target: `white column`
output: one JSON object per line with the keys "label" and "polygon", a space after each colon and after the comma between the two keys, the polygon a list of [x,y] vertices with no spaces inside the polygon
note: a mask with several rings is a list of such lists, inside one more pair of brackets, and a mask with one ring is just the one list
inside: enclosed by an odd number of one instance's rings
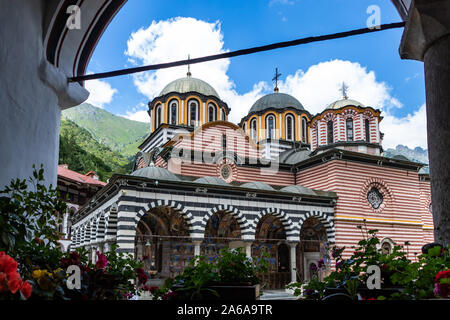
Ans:
{"label": "white column", "polygon": [[63,237],[67,239],[68,237],[69,232],[68,227],[68,217],[69,215],[66,211],[63,215],[63,219],[62,232],[66,235]]}
{"label": "white column", "polygon": [[194,244],[194,256],[199,256],[201,253],[201,246],[200,248],[202,241],[203,240],[194,240],[192,241]]}
{"label": "white column", "polygon": [[245,242],[245,246],[246,256],[250,259],[252,258],[251,251],[251,247],[253,243],[254,242],[251,242],[247,241],[249,242]]}
{"label": "white column", "polygon": [[290,247],[290,255],[291,273],[291,282],[295,282],[297,281],[296,272],[296,247],[298,243],[299,242],[291,242],[289,243]]}
{"label": "white column", "polygon": [[203,102],[203,113],[202,122],[201,122],[202,124],[206,123],[206,104],[207,103]]}

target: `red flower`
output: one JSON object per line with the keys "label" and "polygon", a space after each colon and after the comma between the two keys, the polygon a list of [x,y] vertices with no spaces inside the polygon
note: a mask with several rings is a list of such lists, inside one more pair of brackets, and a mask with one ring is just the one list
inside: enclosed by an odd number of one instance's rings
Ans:
{"label": "red flower", "polygon": [[17,272],[8,274],[8,285],[11,292],[11,293],[15,294],[22,286],[22,280],[20,276]]}
{"label": "red flower", "polygon": [[28,281],[24,281],[20,290],[20,291],[27,300],[31,295],[32,291],[32,286]]}
{"label": "red flower", "polygon": [[108,262],[105,255],[104,254],[97,251],[98,261],[97,259],[96,265],[96,269],[103,269],[107,266]]}
{"label": "red flower", "polygon": [[438,283],[440,282],[440,279],[447,278],[449,278],[450,276],[450,269],[448,270],[442,271],[436,274],[435,278],[435,282]]}
{"label": "red flower", "polygon": [[8,274],[17,270],[17,266],[18,266],[17,262],[11,257],[10,256],[3,253],[1,256],[0,254],[0,272],[4,272],[4,273]]}
{"label": "red flower", "polygon": [[152,286],[148,288],[148,292],[149,290],[152,294],[156,291],[159,290],[159,287],[155,286]]}
{"label": "red flower", "polygon": [[9,290],[8,289],[7,281],[7,277],[5,273],[1,272],[0,273],[0,292],[5,291]]}

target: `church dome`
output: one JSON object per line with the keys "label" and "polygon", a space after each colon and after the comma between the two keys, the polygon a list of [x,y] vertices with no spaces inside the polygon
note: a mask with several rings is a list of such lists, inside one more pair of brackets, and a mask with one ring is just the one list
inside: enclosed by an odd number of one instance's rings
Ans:
{"label": "church dome", "polygon": [[205,184],[218,185],[224,185],[228,186],[228,185],[224,180],[217,177],[207,176],[196,179],[194,182],[197,183]]}
{"label": "church dome", "polygon": [[162,91],[161,90],[160,96],[162,96],[172,92],[182,93],[195,92],[202,94],[206,96],[214,96],[219,99],[220,99],[218,94],[214,88],[210,85],[204,81],[190,76],[186,76],[188,77],[181,78],[173,81],[166,85]]}
{"label": "church dome", "polygon": [[275,92],[264,96],[257,100],[250,109],[249,113],[259,112],[266,109],[272,108],[281,110],[289,107],[294,108],[300,110],[305,110],[303,106],[297,99],[290,95],[283,93]]}
{"label": "church dome", "polygon": [[160,167],[154,166],[150,165],[152,166],[145,167],[137,170],[132,173],[131,174],[131,175],[141,177],[153,179],[156,179],[172,181],[180,181],[180,179],[174,174],[168,170]]}
{"label": "church dome", "polygon": [[256,189],[260,190],[264,190],[273,191],[274,189],[274,188],[267,184],[263,182],[256,181],[254,182],[248,182],[241,185],[241,187],[248,188]]}
{"label": "church dome", "polygon": [[339,109],[348,106],[364,107],[366,106],[356,100],[348,99],[340,99],[342,100],[338,100],[330,104],[326,109]]}

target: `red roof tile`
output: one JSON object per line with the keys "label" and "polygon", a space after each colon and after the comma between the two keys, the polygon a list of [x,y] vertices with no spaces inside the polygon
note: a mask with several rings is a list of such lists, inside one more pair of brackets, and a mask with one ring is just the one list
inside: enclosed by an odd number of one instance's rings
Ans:
{"label": "red roof tile", "polygon": [[71,170],[67,168],[63,165],[58,165],[58,176],[75,181],[80,183],[87,184],[103,186],[107,185],[106,184],[106,183],[99,180],[93,179],[94,178],[79,173]]}

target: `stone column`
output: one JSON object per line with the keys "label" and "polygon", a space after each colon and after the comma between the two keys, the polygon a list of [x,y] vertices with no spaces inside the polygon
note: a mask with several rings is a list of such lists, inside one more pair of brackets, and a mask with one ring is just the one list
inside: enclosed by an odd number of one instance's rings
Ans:
{"label": "stone column", "polygon": [[291,283],[297,281],[296,270],[296,247],[298,243],[299,242],[291,242],[289,243],[290,247],[290,261],[291,279]]}
{"label": "stone column", "polygon": [[450,160],[450,40],[450,2],[446,0],[416,0],[411,4],[400,48],[400,55],[402,59],[412,59],[424,62],[427,115],[428,149],[429,153],[433,216],[435,230],[434,233],[435,241],[445,245],[450,243],[450,225],[449,221],[450,211],[450,171],[448,167]]}
{"label": "stone column", "polygon": [[202,240],[194,240],[192,241],[194,245],[194,256],[199,256],[201,253],[201,247],[200,247],[202,242],[204,241]]}
{"label": "stone column", "polygon": [[251,249],[251,245],[252,247],[253,242],[247,241],[245,243],[245,248],[246,256],[250,259],[252,258]]}

